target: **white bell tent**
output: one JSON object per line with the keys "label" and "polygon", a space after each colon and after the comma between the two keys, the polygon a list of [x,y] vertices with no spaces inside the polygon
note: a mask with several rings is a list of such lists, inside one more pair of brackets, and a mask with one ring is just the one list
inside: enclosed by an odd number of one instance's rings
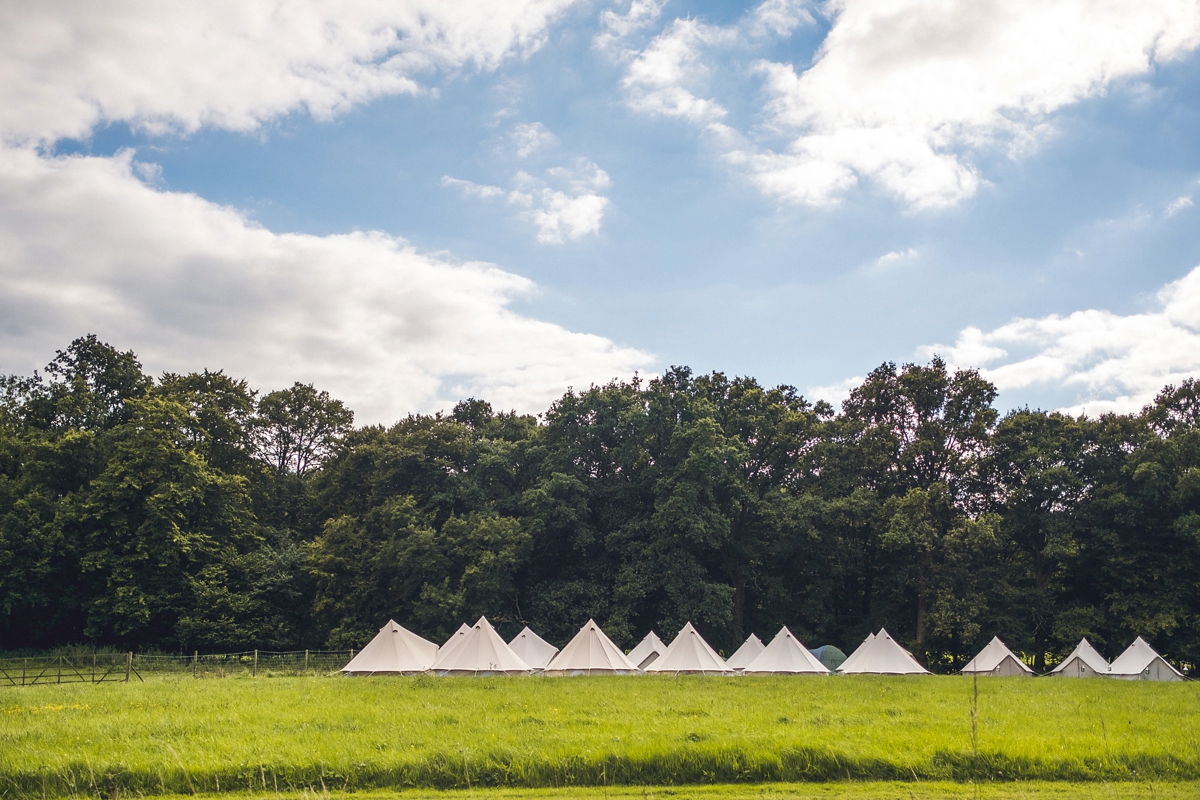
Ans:
{"label": "white bell tent", "polygon": [[661,640],[654,631],[650,631],[640,643],[627,654],[627,658],[640,669],[644,670],[666,651],[667,647]]}
{"label": "white bell tent", "polygon": [[902,647],[889,635],[884,628],[876,635],[867,639],[837,670],[841,674],[930,674],[907,650]]}
{"label": "white bell tent", "polygon": [[693,673],[716,674],[735,674],[701,636],[689,621],[660,657],[646,667],[645,671],[649,673]]}
{"label": "white bell tent", "polygon": [[1033,676],[1033,670],[1016,656],[998,637],[994,637],[963,669],[962,673],[968,675],[994,676],[998,677]]}
{"label": "white bell tent", "polygon": [[1108,666],[1107,676],[1125,680],[1168,681],[1182,681],[1185,677],[1166,661],[1144,640],[1139,635],[1132,644]]}
{"label": "white bell tent", "polygon": [[508,644],[513,651],[532,668],[536,670],[543,670],[560,650],[543,639],[527,626]]}
{"label": "white bell tent", "polygon": [[459,646],[466,638],[471,631],[471,627],[464,622],[447,640],[440,648],[438,652],[439,658],[445,656]]}
{"label": "white bell tent", "polygon": [[343,674],[354,676],[366,676],[382,674],[410,674],[423,672],[429,669],[437,657],[438,649],[437,645],[424,639],[399,625],[393,620],[389,620],[378,633],[342,670]]}
{"label": "white bell tent", "polygon": [[863,643],[848,656],[837,669],[836,672],[841,672],[849,666],[850,668],[864,650],[865,646],[875,638],[875,633],[869,633],[866,639],[864,639]]}
{"label": "white bell tent", "polygon": [[431,668],[437,675],[481,675],[528,674],[534,671],[501,638],[485,617],[481,617],[465,636],[445,653],[440,655]]}
{"label": "white bell tent", "polygon": [[621,675],[638,673],[638,668],[603,632],[594,620],[590,619],[576,635],[554,658],[545,669],[546,676],[607,675]]}
{"label": "white bell tent", "polygon": [[814,674],[829,675],[829,670],[784,626],[756,658],[744,668],[743,674]]}
{"label": "white bell tent", "polygon": [[1107,660],[1084,638],[1064,660],[1051,671],[1050,675],[1054,677],[1103,677],[1107,675],[1109,666]]}
{"label": "white bell tent", "polygon": [[727,666],[738,671],[742,670],[759,655],[766,647],[755,634],[751,633],[745,641],[726,662]]}

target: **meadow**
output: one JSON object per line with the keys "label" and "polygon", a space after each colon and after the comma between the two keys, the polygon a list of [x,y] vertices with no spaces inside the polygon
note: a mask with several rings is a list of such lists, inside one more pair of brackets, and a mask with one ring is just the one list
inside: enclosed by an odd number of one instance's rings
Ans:
{"label": "meadow", "polygon": [[511,787],[512,797],[552,796],[564,787],[595,787],[571,797],[644,796],[630,787],[735,784],[677,791],[678,796],[759,797],[767,788],[745,785],[801,781],[821,792],[805,796],[805,787],[779,788],[777,797],[883,797],[853,794],[867,781],[905,781],[904,797],[955,797],[963,786],[982,781],[994,797],[1082,796],[1055,782],[1041,795],[1032,781],[1089,782],[1097,796],[1133,796],[1134,787],[1166,781],[1156,797],[1193,796],[1200,776],[1200,688],[1193,682],[1168,684],[1100,680],[978,679],[959,677],[796,677],[389,678],[259,677],[222,679],[152,678],[145,683],[45,685],[0,689],[0,797],[238,792],[313,797],[363,790],[464,790],[468,795],[493,787]]}

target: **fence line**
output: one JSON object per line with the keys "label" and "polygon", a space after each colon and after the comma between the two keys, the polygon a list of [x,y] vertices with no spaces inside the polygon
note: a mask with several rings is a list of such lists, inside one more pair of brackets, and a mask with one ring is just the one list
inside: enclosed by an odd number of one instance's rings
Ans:
{"label": "fence line", "polygon": [[88,654],[38,656],[0,659],[0,686],[21,686],[46,684],[144,681],[146,676],[202,679],[209,678],[336,674],[353,656],[354,650],[323,650],[279,651],[252,650],[230,653],[202,654],[195,650],[192,654],[141,654],[134,652],[96,652]]}

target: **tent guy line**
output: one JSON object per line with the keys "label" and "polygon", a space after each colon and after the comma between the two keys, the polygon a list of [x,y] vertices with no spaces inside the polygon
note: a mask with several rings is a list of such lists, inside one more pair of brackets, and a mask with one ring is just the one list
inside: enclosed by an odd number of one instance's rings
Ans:
{"label": "tent guy line", "polygon": [[[347,676],[435,674],[441,676],[533,675],[574,676],[656,674],[774,675],[829,674],[922,675],[933,674],[884,630],[870,634],[849,657],[830,644],[809,651],[785,625],[766,646],[753,632],[728,660],[723,659],[688,621],[668,646],[652,631],[626,655],[591,618],[561,650],[526,627],[507,644],[483,616],[472,626],[462,625],[440,648],[390,619],[373,639],[340,670]],[[1110,665],[1085,638],[1048,676],[1052,677],[1107,677],[1125,680],[1178,681],[1186,679],[1140,636]],[[1000,677],[1033,677],[1036,673],[995,636],[961,671],[965,675]]]}

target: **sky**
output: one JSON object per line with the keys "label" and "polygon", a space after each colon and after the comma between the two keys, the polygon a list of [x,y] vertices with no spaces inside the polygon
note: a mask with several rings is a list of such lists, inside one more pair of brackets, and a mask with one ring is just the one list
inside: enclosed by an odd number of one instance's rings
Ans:
{"label": "sky", "polygon": [[675,0],[297,0],[189,2],[0,0],[0,373],[30,374],[86,332],[137,354],[150,372],[222,369],[264,391],[310,382],[347,402],[362,423],[384,423],[477,396],[499,408],[539,413],[566,390],[682,365],[794,386],[810,398],[837,402],[876,365],[945,359],[954,368],[977,368],[1000,388],[999,405],[1096,413],[1138,411],[1163,387],[1200,371],[1200,0],[770,0],[740,4]]}

